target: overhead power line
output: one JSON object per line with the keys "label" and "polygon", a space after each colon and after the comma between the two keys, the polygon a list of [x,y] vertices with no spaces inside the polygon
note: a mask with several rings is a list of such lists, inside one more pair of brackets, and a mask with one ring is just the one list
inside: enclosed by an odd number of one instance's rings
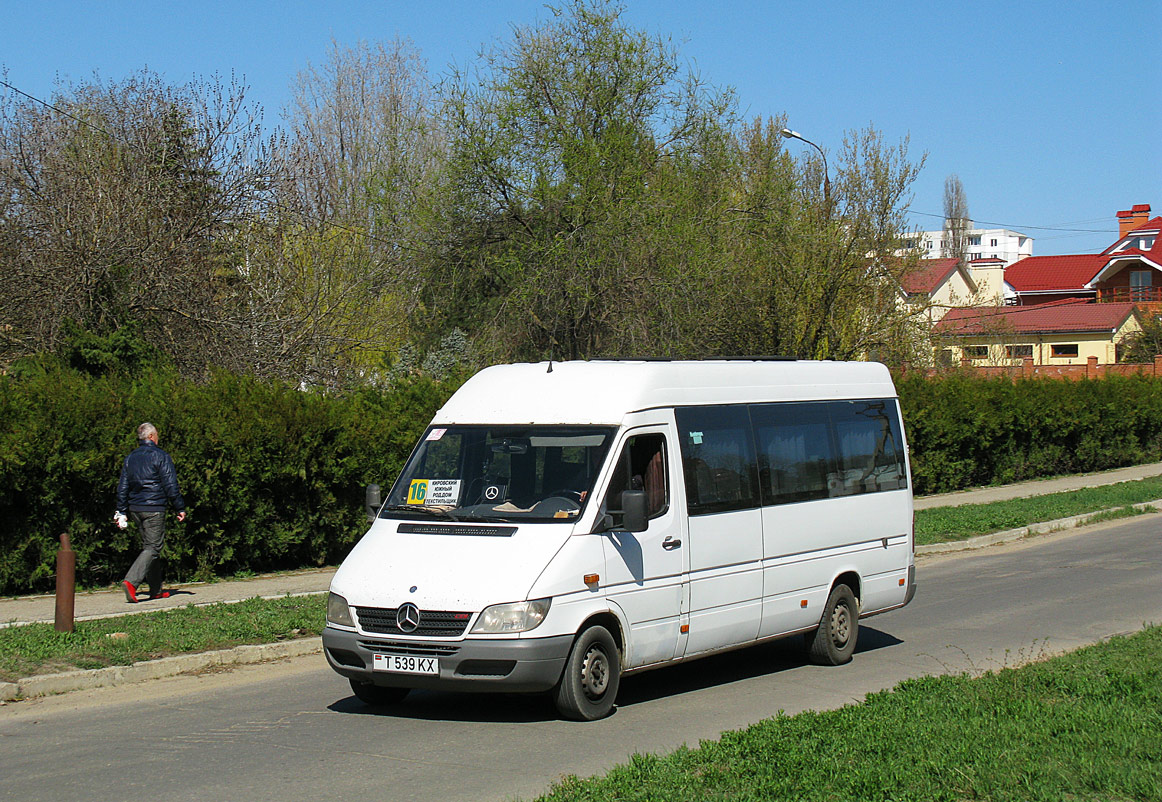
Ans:
{"label": "overhead power line", "polygon": [[[1058,226],[1047,226],[1025,225],[979,220],[972,218],[973,223],[979,225],[993,226],[1012,230],[1025,229],[1082,233],[1109,234],[1112,229],[1091,229],[1073,228]],[[909,214],[945,219],[945,215],[909,210]]]}

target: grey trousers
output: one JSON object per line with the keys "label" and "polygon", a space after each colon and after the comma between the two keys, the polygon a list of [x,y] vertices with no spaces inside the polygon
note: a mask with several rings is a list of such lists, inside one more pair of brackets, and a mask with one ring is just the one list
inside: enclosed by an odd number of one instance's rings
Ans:
{"label": "grey trousers", "polygon": [[159,556],[165,540],[165,512],[136,512],[130,511],[129,516],[136,523],[141,537],[142,549],[124,578],[137,589],[144,581],[148,581],[151,593],[155,594],[161,591],[164,575],[164,559]]}

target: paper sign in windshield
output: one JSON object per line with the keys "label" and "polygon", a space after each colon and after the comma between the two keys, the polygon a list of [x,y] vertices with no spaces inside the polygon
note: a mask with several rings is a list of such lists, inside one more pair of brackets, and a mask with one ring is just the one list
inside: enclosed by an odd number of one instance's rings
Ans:
{"label": "paper sign in windshield", "polygon": [[458,504],[461,481],[445,479],[415,479],[410,483],[407,504],[426,505],[454,506]]}

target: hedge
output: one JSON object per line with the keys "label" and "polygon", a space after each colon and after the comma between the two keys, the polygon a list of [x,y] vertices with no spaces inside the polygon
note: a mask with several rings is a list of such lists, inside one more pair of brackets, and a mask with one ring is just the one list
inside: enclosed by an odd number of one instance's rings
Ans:
{"label": "hedge", "polygon": [[122,458],[136,446],[135,425],[147,419],[159,428],[162,446],[172,455],[191,516],[182,524],[170,516],[166,544],[169,576],[177,581],[330,564],[339,561],[365,528],[362,505],[366,483],[389,485],[432,416],[457,385],[420,378],[390,392],[362,391],[336,397],[223,373],[204,384],[186,383],[172,374],[159,373],[132,379],[122,376],[95,377],[47,362],[19,376],[0,377],[0,594],[52,589],[59,534],[67,532],[76,551],[78,585],[103,586],[120,580],[139,548],[134,529],[119,532],[111,521]]}
{"label": "hedge", "polygon": [[940,493],[976,486],[1008,483],[1049,476],[1090,472],[1162,459],[1162,380],[1140,376],[1111,376],[1094,380],[980,378],[955,374],[938,378],[912,375],[896,380],[912,459],[913,487],[916,494]]}
{"label": "hedge", "polygon": [[[94,588],[120,580],[137,550],[136,533],[116,530],[111,521],[121,460],[135,445],[134,427],[145,419],[159,426],[162,446],[173,456],[192,517],[182,524],[170,517],[166,547],[170,576],[177,581],[338,563],[363,530],[362,491],[368,482],[390,485],[433,413],[460,383],[419,378],[388,391],[365,390],[337,396],[223,373],[200,385],[166,372],[94,376],[48,359],[0,379],[0,594],[51,590],[59,533],[67,532],[77,552],[78,584]],[[1162,459],[1162,381],[1146,377],[1112,377],[1086,381],[985,379],[958,375],[934,379],[911,375],[897,380],[911,452],[915,493],[924,494],[1068,473],[1086,472]]]}

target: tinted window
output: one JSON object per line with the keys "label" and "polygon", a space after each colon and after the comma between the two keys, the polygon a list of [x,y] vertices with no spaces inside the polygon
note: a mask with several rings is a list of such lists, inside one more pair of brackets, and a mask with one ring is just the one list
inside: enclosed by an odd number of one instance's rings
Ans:
{"label": "tinted window", "polygon": [[691,516],[748,508],[758,506],[757,469],[752,442],[748,409],[744,406],[720,406],[715,407],[679,408],[675,411],[683,463],[688,509]]}
{"label": "tinted window", "polygon": [[832,402],[827,405],[830,409],[839,456],[838,474],[831,495],[847,495],[906,487],[906,473],[895,402],[890,400]]}
{"label": "tinted window", "polygon": [[836,468],[827,403],[787,403],[755,406],[751,408],[758,443],[761,484],[764,504],[779,504],[829,497],[829,483],[834,483]]}

